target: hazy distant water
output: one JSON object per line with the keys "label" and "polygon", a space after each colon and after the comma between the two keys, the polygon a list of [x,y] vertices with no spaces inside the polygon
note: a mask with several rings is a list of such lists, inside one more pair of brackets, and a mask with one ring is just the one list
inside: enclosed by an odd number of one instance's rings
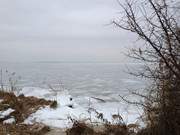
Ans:
{"label": "hazy distant water", "polygon": [[[115,95],[127,92],[127,89],[137,89],[141,88],[145,85],[143,81],[133,77],[126,73],[128,67],[134,70],[139,68],[139,64],[135,64],[129,63],[130,64],[118,63],[74,63],[58,62],[60,63],[54,62],[50,63],[46,62],[43,63],[41,62],[11,63],[9,62],[1,62],[0,67],[3,71],[7,70],[11,72],[16,72],[16,76],[17,75],[21,77],[18,82],[19,87],[28,87],[26,86],[35,87],[43,87],[47,88],[49,84],[55,87],[60,83],[67,89],[68,89],[73,96],[79,96],[79,95],[104,97],[108,97],[113,99],[113,95]],[[5,81],[5,73],[3,78]]]}

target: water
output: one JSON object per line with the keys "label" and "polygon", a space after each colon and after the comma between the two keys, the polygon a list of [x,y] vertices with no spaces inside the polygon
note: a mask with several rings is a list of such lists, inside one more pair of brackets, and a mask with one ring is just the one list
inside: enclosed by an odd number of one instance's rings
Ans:
{"label": "water", "polygon": [[99,97],[111,101],[115,101],[119,99],[118,95],[127,93],[131,90],[137,90],[145,86],[145,82],[126,73],[128,66],[131,70],[135,70],[139,68],[139,64],[127,63],[126,64],[122,63],[88,63],[52,62],[26,62],[22,63],[2,62],[0,64],[0,68],[3,69],[3,80],[6,84],[9,76],[4,71],[7,70],[10,72],[15,72],[16,76],[20,76],[20,78],[16,77],[18,81],[18,86],[23,87],[39,87],[48,88],[50,85],[54,87],[59,87],[63,88],[68,89],[71,95],[76,96],[86,96]]}
{"label": "water", "polygon": [[[87,63],[54,62],[30,62],[20,63],[4,62],[0,62],[0,68],[3,69],[3,83],[8,84],[8,78],[13,77],[8,73],[11,72],[15,72],[15,75],[13,76],[14,80],[18,80],[16,86],[23,88],[24,87],[34,87],[49,88],[49,85],[56,89],[60,90],[67,89],[69,93],[73,97],[73,101],[82,107],[87,111],[90,106],[95,109],[99,112],[103,113],[104,117],[110,121],[112,114],[119,114],[122,116],[125,123],[132,123],[136,122],[138,117],[142,114],[142,109],[135,106],[130,105],[122,101],[119,95],[130,95],[129,91],[139,90],[145,86],[146,86],[145,81],[134,77],[126,73],[127,69],[131,69],[131,71],[140,70],[141,64],[127,63],[126,64],[122,63]],[[139,100],[136,96],[129,96],[131,100]],[[38,91],[43,89],[35,88]],[[103,100],[97,100],[97,98],[101,99]],[[7,70],[10,72],[6,73],[6,71]]]}

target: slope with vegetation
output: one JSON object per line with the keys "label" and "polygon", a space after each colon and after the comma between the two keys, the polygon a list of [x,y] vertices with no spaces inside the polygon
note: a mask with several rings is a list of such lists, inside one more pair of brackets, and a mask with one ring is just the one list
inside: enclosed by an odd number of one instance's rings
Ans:
{"label": "slope with vegetation", "polygon": [[40,107],[48,106],[53,106],[55,102],[51,101],[47,101],[44,99],[40,99],[33,97],[26,97],[22,94],[18,96],[17,96],[12,92],[8,92],[0,91],[0,134],[3,135],[9,134],[16,135],[42,135],[47,132],[49,131],[49,127],[39,123],[35,123],[31,125],[23,124],[24,120],[31,114],[37,111]]}

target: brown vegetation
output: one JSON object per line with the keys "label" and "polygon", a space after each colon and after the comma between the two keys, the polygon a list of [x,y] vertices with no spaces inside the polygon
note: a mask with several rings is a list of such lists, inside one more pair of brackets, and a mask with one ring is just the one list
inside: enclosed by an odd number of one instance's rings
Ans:
{"label": "brown vegetation", "polygon": [[[56,105],[56,103],[52,101],[47,101],[44,99],[40,99],[33,97],[26,97],[23,95],[18,96],[18,97],[13,93],[6,92],[0,91],[0,100],[1,98],[2,102],[0,102],[0,111],[6,110],[9,108],[14,109],[14,111],[7,116],[2,118],[0,118],[0,135],[12,134],[13,135],[39,135],[43,134],[49,130],[49,129],[47,126],[40,124],[37,123],[32,125],[21,124],[28,116],[36,111],[41,107],[43,107],[49,105],[55,107]],[[15,120],[15,122],[10,124],[7,124],[3,123],[3,121],[13,117]]]}
{"label": "brown vegetation", "polygon": [[[41,107],[49,105],[51,106],[55,103],[51,101],[47,101],[44,99],[40,99],[33,97],[26,97],[23,95],[18,96],[18,97],[13,94],[15,93],[11,93],[5,92],[0,91],[0,99],[4,100],[0,103],[0,111],[5,109],[10,108],[14,109],[15,111],[11,113],[11,116],[14,116],[16,123],[19,123],[24,121],[28,116],[36,111]],[[0,122],[4,120],[0,119]]]}
{"label": "brown vegetation", "polygon": [[127,126],[123,124],[115,125],[108,123],[110,124],[105,124],[96,126],[92,124],[87,124],[83,122],[77,121],[76,120],[73,124],[72,128],[71,128],[66,131],[67,135],[132,135],[136,133],[134,132],[129,130]]}
{"label": "brown vegetation", "polygon": [[47,132],[49,131],[49,127],[43,125],[37,124],[30,125],[22,124],[0,124],[0,135],[9,135],[7,134],[12,135],[43,135]]}

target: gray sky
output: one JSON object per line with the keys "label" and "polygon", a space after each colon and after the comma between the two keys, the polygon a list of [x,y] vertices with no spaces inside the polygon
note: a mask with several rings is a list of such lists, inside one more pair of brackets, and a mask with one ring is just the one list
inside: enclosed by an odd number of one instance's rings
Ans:
{"label": "gray sky", "polygon": [[115,29],[113,25],[106,25],[114,18],[118,16],[119,6],[115,0],[0,0],[0,51],[1,49],[0,57],[0,61],[123,61],[123,54],[124,46],[129,44],[132,41],[130,36],[123,31]]}

